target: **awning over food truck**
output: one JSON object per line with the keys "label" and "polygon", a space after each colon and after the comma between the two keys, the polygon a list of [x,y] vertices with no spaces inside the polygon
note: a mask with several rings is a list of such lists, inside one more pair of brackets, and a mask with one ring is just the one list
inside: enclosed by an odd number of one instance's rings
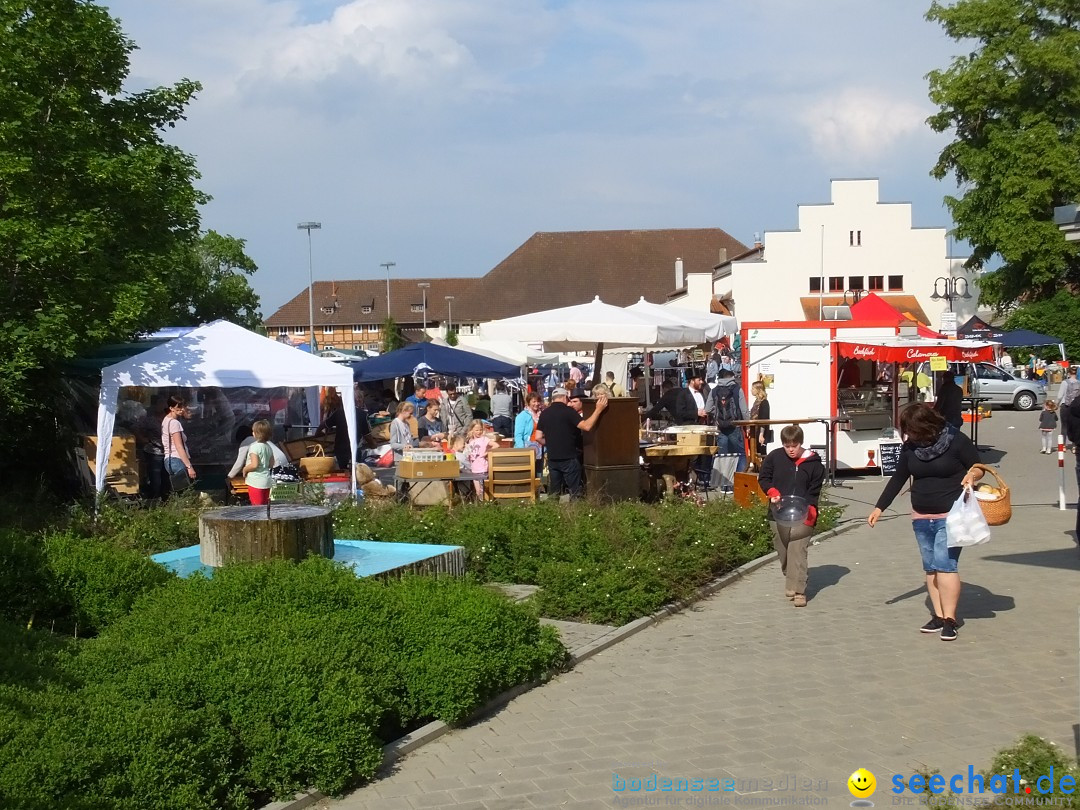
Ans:
{"label": "awning over food truck", "polygon": [[949,362],[975,362],[992,361],[994,357],[993,343],[973,340],[940,340],[891,338],[872,338],[856,341],[837,341],[837,350],[841,357],[880,362],[907,362],[916,363],[929,360],[933,357],[942,357]]}

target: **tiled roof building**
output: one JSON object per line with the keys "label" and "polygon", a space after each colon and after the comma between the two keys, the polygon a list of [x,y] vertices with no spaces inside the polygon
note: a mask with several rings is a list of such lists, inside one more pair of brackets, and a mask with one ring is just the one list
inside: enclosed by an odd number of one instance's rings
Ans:
{"label": "tiled roof building", "polygon": [[[427,323],[429,328],[449,320],[467,330],[471,325],[536,311],[585,303],[598,294],[606,303],[627,307],[643,296],[648,300],[662,303],[689,273],[709,273],[724,258],[744,253],[748,248],[719,228],[628,230],[537,233],[481,278],[390,279],[391,315],[404,328],[420,328],[424,316],[422,282],[427,283]],[[321,346],[374,348],[381,336],[379,328],[387,316],[385,279],[356,281],[318,281],[314,286],[316,338]],[[284,332],[298,339],[307,336],[308,298],[306,287],[265,321],[271,337]],[[675,271],[678,258],[682,260],[681,271]]]}

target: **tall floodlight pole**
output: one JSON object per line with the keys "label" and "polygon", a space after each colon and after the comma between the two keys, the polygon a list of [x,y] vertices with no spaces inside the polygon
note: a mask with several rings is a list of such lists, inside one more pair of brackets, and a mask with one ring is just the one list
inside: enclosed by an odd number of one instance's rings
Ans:
{"label": "tall floodlight pole", "polygon": [[379,266],[385,268],[387,276],[387,283],[386,287],[387,299],[387,318],[390,318],[390,269],[397,264],[394,262],[384,262]]}
{"label": "tall floodlight pole", "polygon": [[448,295],[444,297],[447,301],[448,307],[448,320],[447,335],[452,331],[452,302],[456,296]]}
{"label": "tall floodlight pole", "polygon": [[426,336],[427,325],[426,314],[426,296],[427,290],[430,286],[430,283],[425,282],[421,282],[416,285],[422,289],[423,297],[423,302],[422,306],[423,312],[423,331]]}
{"label": "tall floodlight pole", "polygon": [[299,222],[296,229],[306,230],[307,234],[309,259],[309,347],[311,354],[315,353],[314,321],[313,292],[313,275],[311,231],[321,229],[321,222]]}

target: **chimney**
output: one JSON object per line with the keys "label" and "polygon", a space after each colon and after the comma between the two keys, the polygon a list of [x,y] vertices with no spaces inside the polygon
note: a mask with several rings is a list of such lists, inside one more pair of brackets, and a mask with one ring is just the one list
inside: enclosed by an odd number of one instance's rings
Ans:
{"label": "chimney", "polygon": [[719,248],[718,266],[726,263],[728,259],[728,253],[726,248]]}
{"label": "chimney", "polygon": [[683,288],[685,283],[683,261],[680,257],[675,260],[675,289],[677,290]]}
{"label": "chimney", "polygon": [[754,233],[754,248],[759,250],[763,247],[763,243],[761,237],[759,233]]}

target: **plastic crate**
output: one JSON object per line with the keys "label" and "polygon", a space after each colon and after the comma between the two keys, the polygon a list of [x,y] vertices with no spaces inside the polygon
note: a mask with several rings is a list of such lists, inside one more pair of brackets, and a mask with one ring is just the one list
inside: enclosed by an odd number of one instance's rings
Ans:
{"label": "plastic crate", "polygon": [[301,500],[302,496],[302,484],[298,483],[275,483],[271,488],[269,497],[271,502],[296,502]]}

